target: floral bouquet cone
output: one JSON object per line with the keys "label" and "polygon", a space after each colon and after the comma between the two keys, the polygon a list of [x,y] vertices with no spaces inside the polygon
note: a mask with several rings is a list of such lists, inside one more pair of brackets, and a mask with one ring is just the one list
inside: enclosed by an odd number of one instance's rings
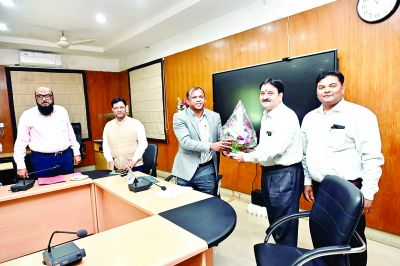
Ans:
{"label": "floral bouquet cone", "polygon": [[257,138],[256,133],[250,120],[247,115],[246,110],[244,106],[240,100],[239,100],[233,112],[225,124],[222,128],[222,133],[221,140],[231,142],[232,152],[235,153],[239,151],[243,151],[249,148],[254,148],[257,144]]}

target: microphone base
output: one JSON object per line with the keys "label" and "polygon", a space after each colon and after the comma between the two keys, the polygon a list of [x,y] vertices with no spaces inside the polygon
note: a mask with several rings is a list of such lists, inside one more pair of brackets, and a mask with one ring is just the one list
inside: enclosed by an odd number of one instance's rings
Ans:
{"label": "microphone base", "polygon": [[139,177],[136,183],[134,182],[130,184],[128,184],[128,187],[131,191],[136,193],[137,192],[148,190],[151,187],[152,183],[145,179]]}
{"label": "microphone base", "polygon": [[55,247],[51,248],[51,253],[48,252],[47,249],[43,252],[43,262],[44,264],[49,266],[64,265],[71,265],[78,262],[82,260],[82,258],[86,256],[86,253],[84,249],[80,249],[75,243],[71,242]]}
{"label": "microphone base", "polygon": [[29,189],[33,187],[35,182],[35,180],[31,179],[28,179],[24,180],[19,180],[16,184],[11,186],[10,188],[12,192],[24,191]]}

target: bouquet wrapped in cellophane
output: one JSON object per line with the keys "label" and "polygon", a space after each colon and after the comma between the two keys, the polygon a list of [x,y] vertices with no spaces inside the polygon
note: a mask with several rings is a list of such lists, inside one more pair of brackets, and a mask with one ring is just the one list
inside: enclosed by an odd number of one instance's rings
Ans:
{"label": "bouquet wrapped in cellophane", "polygon": [[239,100],[233,112],[225,124],[222,128],[222,133],[221,140],[231,142],[232,150],[233,153],[255,147],[257,144],[257,138],[256,133],[250,120],[247,115],[246,110],[244,106],[240,100]]}

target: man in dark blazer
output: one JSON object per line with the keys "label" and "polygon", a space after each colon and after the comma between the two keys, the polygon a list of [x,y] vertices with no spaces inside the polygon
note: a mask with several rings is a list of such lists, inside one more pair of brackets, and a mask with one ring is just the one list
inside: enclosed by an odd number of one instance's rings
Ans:
{"label": "man in dark blazer", "polygon": [[227,142],[220,141],[221,121],[219,114],[204,108],[205,100],[205,94],[203,89],[199,87],[192,87],[186,94],[187,108],[174,114],[173,121],[173,129],[179,143],[179,148],[175,158],[172,171],[172,175],[176,176],[178,185],[190,186],[199,191],[210,194],[215,194],[217,183],[218,185],[218,159],[217,152],[230,149],[230,144]]}

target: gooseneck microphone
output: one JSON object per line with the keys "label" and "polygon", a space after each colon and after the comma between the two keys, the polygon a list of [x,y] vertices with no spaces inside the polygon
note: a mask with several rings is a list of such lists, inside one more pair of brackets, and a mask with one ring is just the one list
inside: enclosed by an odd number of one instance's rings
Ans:
{"label": "gooseneck microphone", "polygon": [[164,186],[159,185],[156,183],[152,183],[155,185],[161,188],[161,190],[165,191],[167,188]]}
{"label": "gooseneck microphone", "polygon": [[83,260],[81,259],[87,255],[84,249],[80,249],[76,244],[72,242],[68,242],[59,246],[51,247],[51,242],[54,235],[58,233],[70,234],[74,234],[80,238],[87,236],[87,232],[84,228],[76,232],[66,231],[54,231],[51,236],[48,245],[47,249],[43,251],[43,264],[50,266],[71,265],[74,263]]}
{"label": "gooseneck microphone", "polygon": [[28,173],[27,175],[29,178],[30,173],[31,174],[37,173],[50,170],[55,170],[61,167],[60,165],[55,165],[54,167],[43,169],[36,171]]}
{"label": "gooseneck microphone", "polygon": [[20,179],[16,184],[11,186],[10,189],[13,192],[24,191],[29,189],[33,187],[35,182],[35,180],[33,179],[29,179],[29,175],[35,173],[51,170],[54,170],[60,168],[60,165],[55,165],[55,166],[50,168],[38,170],[38,171],[31,172],[27,174],[28,179]]}
{"label": "gooseneck microphone", "polygon": [[81,229],[76,232],[66,231],[54,231],[51,236],[49,240],[48,246],[47,249],[48,254],[49,253],[51,253],[51,242],[53,237],[56,233],[73,234],[77,234],[75,235],[79,237],[77,238],[82,238],[87,236],[87,231],[85,229]]}

